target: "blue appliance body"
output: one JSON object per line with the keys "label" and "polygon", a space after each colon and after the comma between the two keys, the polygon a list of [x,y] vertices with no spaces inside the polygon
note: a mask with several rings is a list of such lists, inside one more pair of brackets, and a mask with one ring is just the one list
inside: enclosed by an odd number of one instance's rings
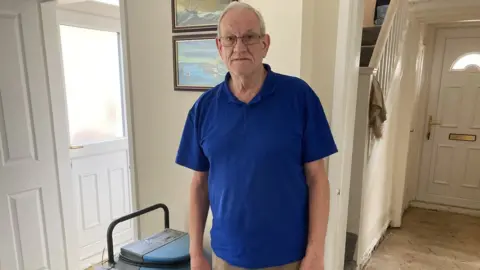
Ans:
{"label": "blue appliance body", "polygon": [[[169,211],[167,206],[163,204],[157,204],[119,218],[111,223],[108,229],[107,234],[108,266],[101,266],[94,269],[101,270],[190,270],[189,239],[188,233],[169,228]],[[164,209],[164,230],[147,238],[136,241],[120,248],[120,253],[115,260],[113,249],[113,231],[116,225],[121,223],[160,208]]]}

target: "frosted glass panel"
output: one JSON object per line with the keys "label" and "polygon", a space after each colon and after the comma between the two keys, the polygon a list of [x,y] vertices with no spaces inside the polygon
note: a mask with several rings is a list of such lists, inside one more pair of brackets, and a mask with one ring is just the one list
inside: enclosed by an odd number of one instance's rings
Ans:
{"label": "frosted glass panel", "polygon": [[476,69],[480,71],[480,53],[469,53],[458,58],[454,63],[451,69],[456,71],[460,70],[464,70],[468,68]]}
{"label": "frosted glass panel", "polygon": [[119,6],[119,0],[95,0],[95,1],[111,5]]}
{"label": "frosted glass panel", "polygon": [[83,145],[107,141],[124,137],[123,100],[120,72],[119,42],[118,33],[66,26],[60,25],[65,80],[69,122],[70,139],[71,145]]}

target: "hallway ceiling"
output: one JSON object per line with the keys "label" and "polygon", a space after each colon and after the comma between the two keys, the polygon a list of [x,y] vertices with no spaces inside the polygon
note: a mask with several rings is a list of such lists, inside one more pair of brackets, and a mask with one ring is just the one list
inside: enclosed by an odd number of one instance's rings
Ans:
{"label": "hallway ceiling", "polygon": [[[119,6],[119,1],[121,0],[56,0],[57,4],[59,5],[72,4],[76,3],[95,2],[102,3],[110,5]],[[53,1],[51,0],[40,0],[43,1]]]}
{"label": "hallway ceiling", "polygon": [[465,21],[480,21],[480,0],[454,0],[456,1],[448,0],[410,0],[411,9],[414,13],[419,21],[432,24],[441,23],[445,23]]}

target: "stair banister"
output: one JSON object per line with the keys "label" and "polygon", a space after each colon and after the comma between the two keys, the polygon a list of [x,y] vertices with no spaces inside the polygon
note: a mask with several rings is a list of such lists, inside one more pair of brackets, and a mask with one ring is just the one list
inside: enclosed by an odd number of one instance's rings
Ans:
{"label": "stair banister", "polygon": [[387,12],[378,37],[370,62],[369,67],[378,67],[380,63],[382,55],[386,48],[386,44],[390,33],[390,29],[392,28],[394,20],[392,18],[396,15],[398,2],[402,0],[392,0],[389,5]]}
{"label": "stair banister", "polygon": [[390,3],[375,46],[368,66],[378,72],[375,75],[379,82],[386,96],[388,92],[392,81],[399,56],[399,50],[404,41],[404,37],[403,35],[407,25],[408,13],[408,0],[392,0]]}

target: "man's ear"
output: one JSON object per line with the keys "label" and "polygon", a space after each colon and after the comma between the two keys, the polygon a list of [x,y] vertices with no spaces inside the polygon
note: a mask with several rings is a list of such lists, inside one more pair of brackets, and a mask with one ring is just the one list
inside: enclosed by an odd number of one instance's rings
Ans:
{"label": "man's ear", "polygon": [[217,36],[216,41],[216,46],[218,51],[220,52],[221,50],[221,45],[220,40]]}
{"label": "man's ear", "polygon": [[271,43],[270,37],[267,33],[264,37],[263,42],[262,40],[263,49],[267,50],[267,52],[270,46],[270,41]]}

